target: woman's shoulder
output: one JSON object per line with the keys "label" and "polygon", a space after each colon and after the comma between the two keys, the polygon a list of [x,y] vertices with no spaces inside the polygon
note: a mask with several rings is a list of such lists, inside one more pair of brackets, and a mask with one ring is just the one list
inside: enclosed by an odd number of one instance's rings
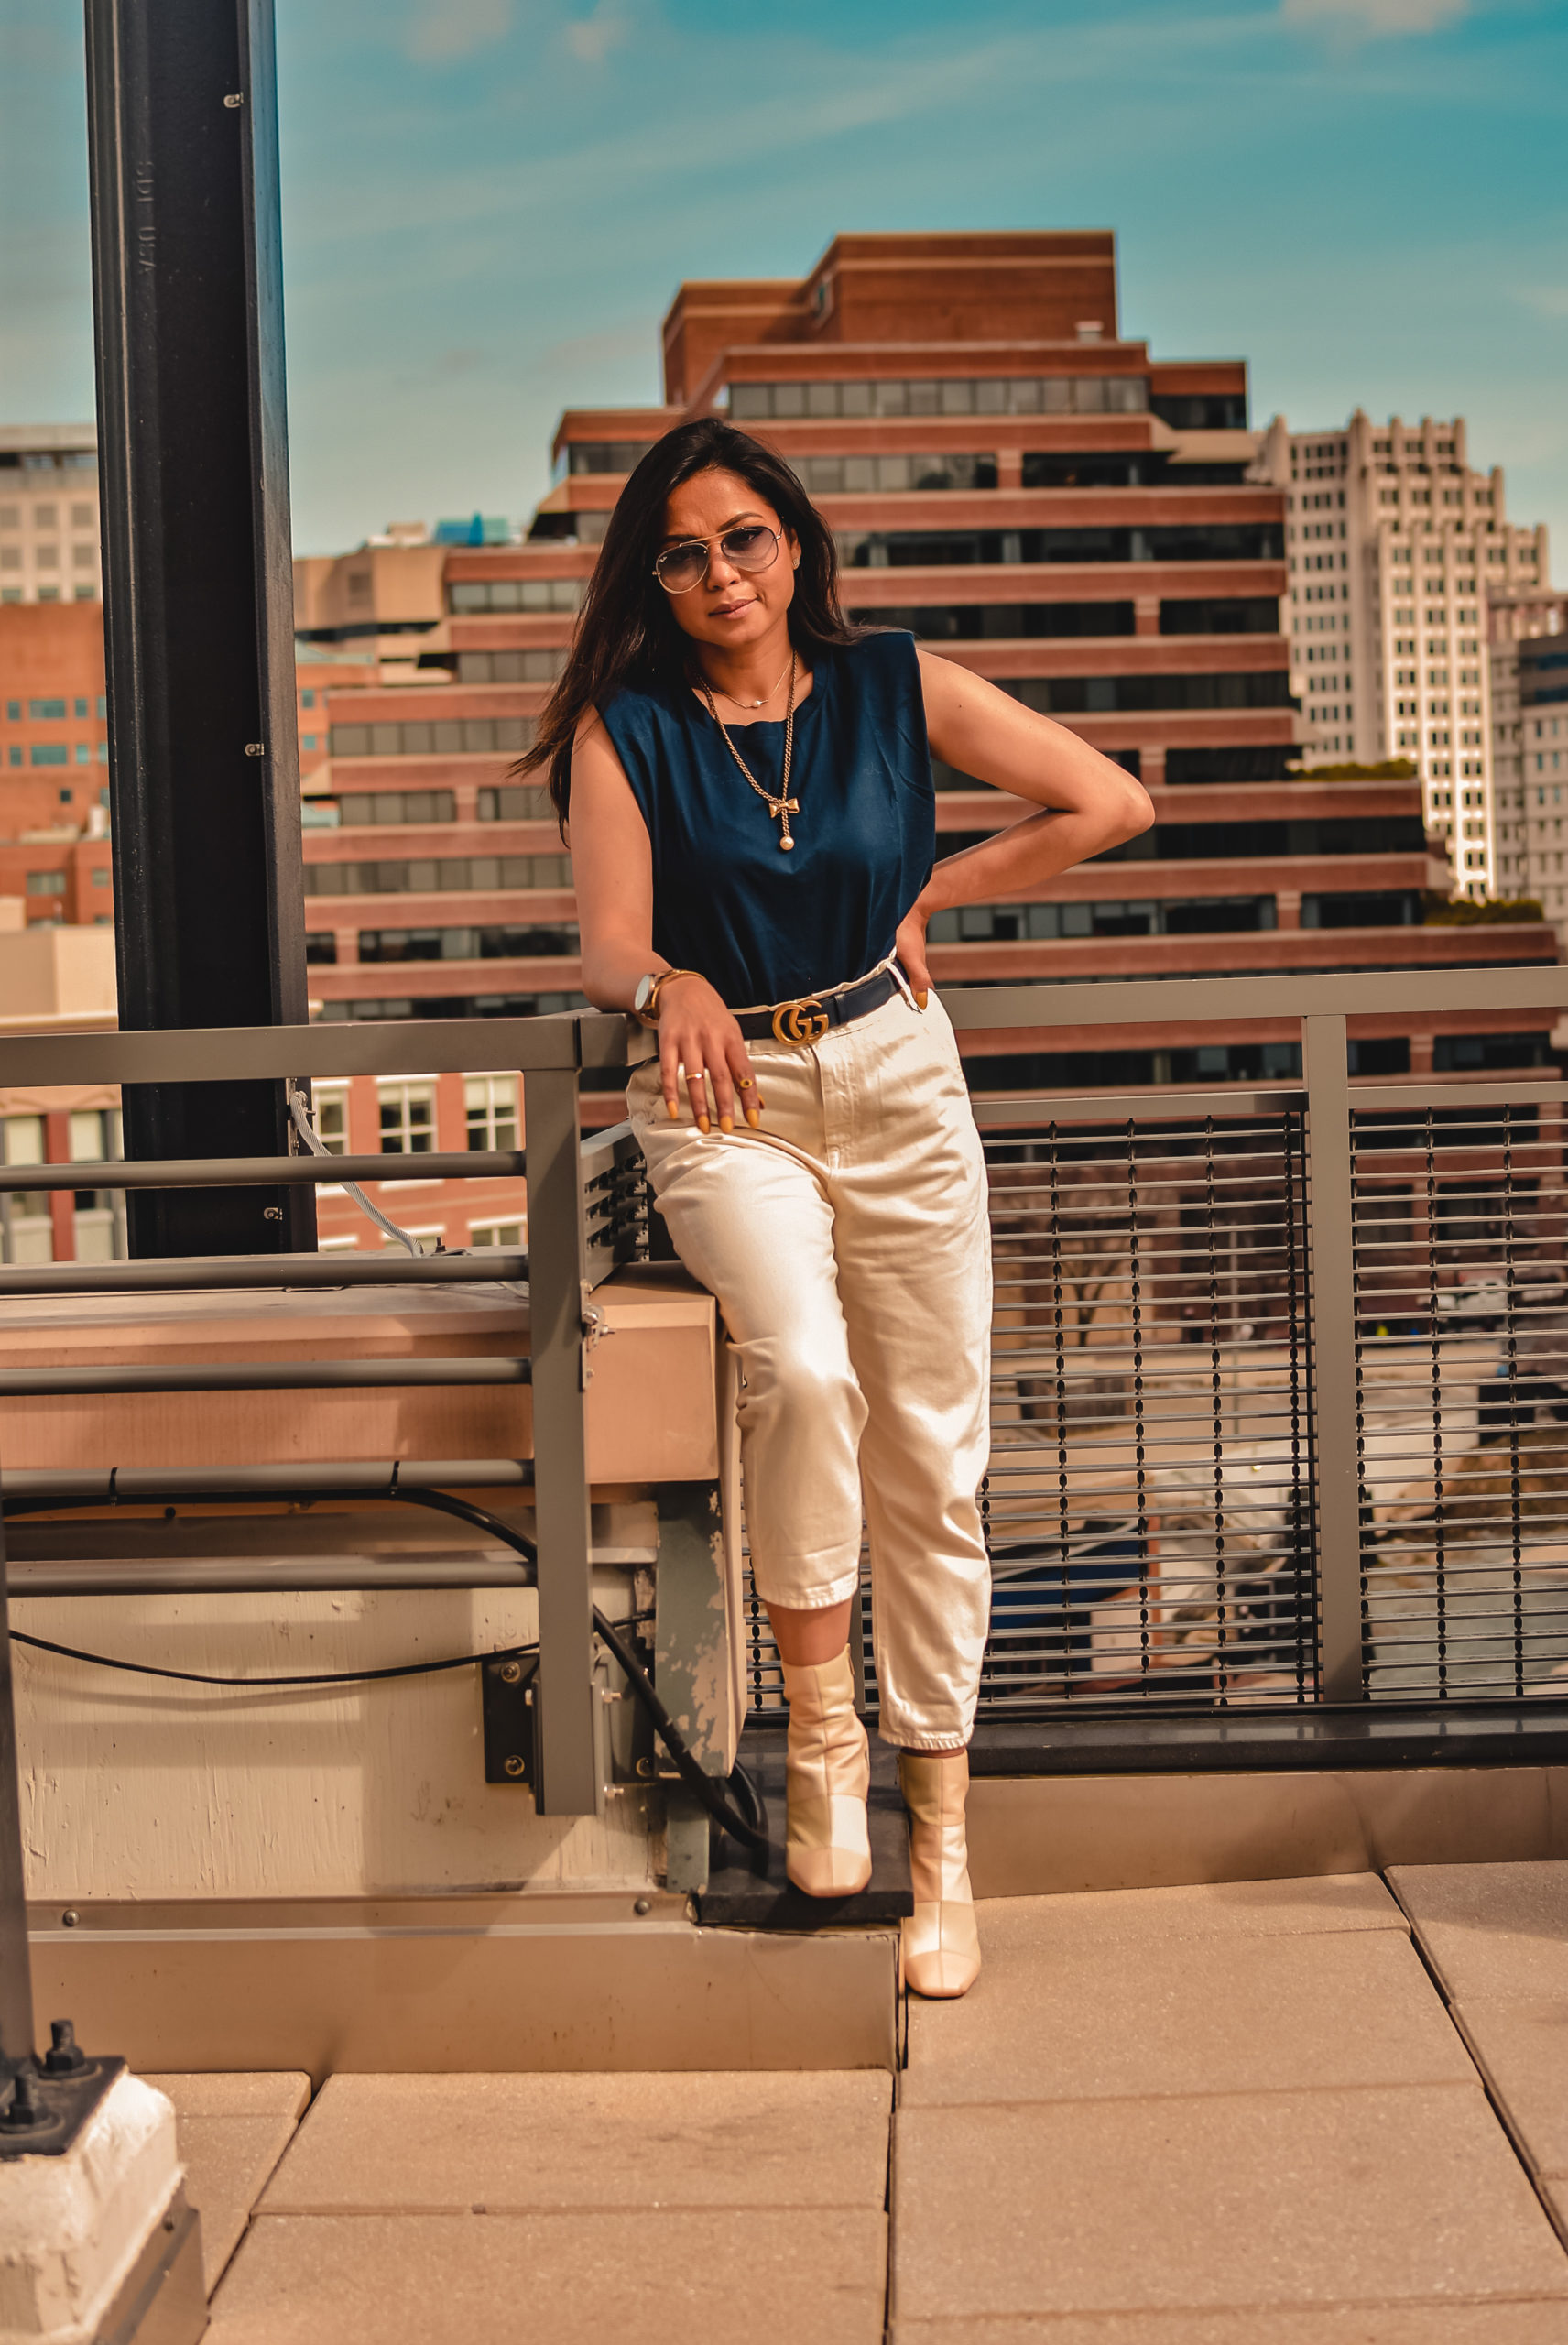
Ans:
{"label": "woman's shoulder", "polygon": [[862,690],[894,694],[920,691],[920,665],[914,635],[905,629],[877,628],[868,629],[835,649],[835,658],[844,662],[844,673]]}

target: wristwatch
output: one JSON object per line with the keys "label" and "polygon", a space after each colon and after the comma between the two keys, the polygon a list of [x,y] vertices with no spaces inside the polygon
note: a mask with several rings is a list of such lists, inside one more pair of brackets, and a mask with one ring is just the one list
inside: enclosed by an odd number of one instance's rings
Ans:
{"label": "wristwatch", "polygon": [[645,1027],[652,1027],[657,1024],[659,1013],[659,996],[663,986],[675,977],[696,973],[686,969],[669,968],[658,974],[647,973],[639,979],[634,993],[632,1010]]}

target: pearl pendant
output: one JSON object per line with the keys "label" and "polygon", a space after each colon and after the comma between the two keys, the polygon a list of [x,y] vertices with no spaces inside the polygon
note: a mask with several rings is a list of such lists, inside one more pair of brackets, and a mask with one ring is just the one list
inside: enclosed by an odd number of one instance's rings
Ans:
{"label": "pearl pendant", "polygon": [[780,852],[793,852],[795,844],[791,837],[787,836],[780,839]]}

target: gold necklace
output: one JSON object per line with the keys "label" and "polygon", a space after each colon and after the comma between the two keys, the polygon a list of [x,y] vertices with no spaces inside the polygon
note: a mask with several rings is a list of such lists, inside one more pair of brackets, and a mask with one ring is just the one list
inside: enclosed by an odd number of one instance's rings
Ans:
{"label": "gold necklace", "polygon": [[779,844],[782,852],[793,852],[795,843],[790,833],[789,815],[799,810],[799,801],[788,795],[792,758],[792,731],[796,681],[796,656],[792,650],[789,669],[789,684],[785,722],[785,734],[780,795],[775,796],[759,783],[740,754],[719,714],[706,678],[702,679],[702,691],[712,714],[730,753],[753,791],[765,802],[771,816],[782,824]]}
{"label": "gold necklace", "polygon": [[739,707],[759,708],[775,694],[793,663],[794,654],[792,649],[790,658],[779,673],[774,683],[761,698],[754,701],[746,701],[719,688],[715,688],[721,696],[730,700],[733,704]]}

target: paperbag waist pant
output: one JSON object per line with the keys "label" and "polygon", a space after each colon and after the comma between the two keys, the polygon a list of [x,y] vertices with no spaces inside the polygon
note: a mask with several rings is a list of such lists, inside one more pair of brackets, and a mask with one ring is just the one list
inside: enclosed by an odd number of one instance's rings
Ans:
{"label": "paperbag waist pant", "polygon": [[991,1272],[985,1170],[951,1023],[933,992],[923,1013],[900,992],[878,1009],[807,1046],[749,1046],[764,1107],[761,1130],[699,1133],[683,1091],[680,1124],[668,1120],[656,1061],[637,1069],[626,1097],[658,1203],[680,1259],[716,1297],[741,1367],[739,1417],[748,1539],[757,1592],[768,1603],[804,1610],[841,1603],[857,1587],[863,1507],[869,1535],[875,1646],[884,1738],[907,1748],[937,1748],[966,1740],[974,1718],[991,1588],[976,1493],[987,1467]]}

